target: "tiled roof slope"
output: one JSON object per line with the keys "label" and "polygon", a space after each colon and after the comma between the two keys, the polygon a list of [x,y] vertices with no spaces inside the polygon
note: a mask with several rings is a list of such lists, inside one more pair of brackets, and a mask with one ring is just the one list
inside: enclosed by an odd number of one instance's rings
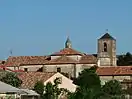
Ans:
{"label": "tiled roof slope", "polygon": [[120,75],[132,75],[132,66],[117,66],[113,67],[98,67],[97,71],[96,71],[98,75],[103,76],[107,76],[118,75],[122,76]]}
{"label": "tiled roof slope", "polygon": [[93,55],[83,55],[79,61],[78,59],[78,61],[71,58],[67,56],[61,56],[57,58],[46,62],[45,64],[96,64],[97,62],[96,56],[95,58]]}
{"label": "tiled roof slope", "polygon": [[49,61],[44,64],[68,64],[77,63],[79,62],[66,56],[61,56],[57,58]]}
{"label": "tiled roof slope", "polygon": [[97,62],[97,58],[95,56],[91,55],[84,55],[83,57],[82,55],[81,61],[80,59],[79,63],[86,64],[96,64]]}
{"label": "tiled roof slope", "polygon": [[100,39],[109,39],[116,40],[108,33],[107,33],[103,35]]}
{"label": "tiled roof slope", "polygon": [[20,80],[21,78],[22,82],[21,88],[25,89],[29,88],[27,89],[33,89],[35,84],[36,84],[37,81],[41,81],[44,82],[54,75],[56,73],[51,73],[37,72],[22,72],[24,73],[19,73],[18,76]]}
{"label": "tiled roof slope", "polygon": [[39,64],[44,64],[47,60],[45,59],[49,56],[10,56],[5,63],[6,66],[15,66],[26,65]]}
{"label": "tiled roof slope", "polygon": [[51,56],[58,56],[61,55],[59,56],[64,55],[83,55],[83,53],[77,51],[71,48],[65,48],[63,49],[58,52],[54,52],[56,53],[51,54]]}

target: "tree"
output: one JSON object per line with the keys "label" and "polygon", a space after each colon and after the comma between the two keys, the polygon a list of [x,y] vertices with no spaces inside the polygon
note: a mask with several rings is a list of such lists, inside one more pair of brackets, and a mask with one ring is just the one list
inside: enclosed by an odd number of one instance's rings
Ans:
{"label": "tree", "polygon": [[101,82],[99,77],[96,73],[96,71],[97,67],[93,66],[95,67],[91,67],[90,69],[84,69],[79,75],[77,79],[75,79],[74,83],[78,85],[79,86],[76,91],[75,93],[71,93],[68,97],[68,99],[96,99],[102,96],[103,94],[101,91],[101,85],[100,81]]}
{"label": "tree", "polygon": [[120,55],[118,56],[117,65],[120,66],[125,66],[132,65],[132,54],[129,52],[128,52],[124,55]]}
{"label": "tree", "polygon": [[47,99],[58,99],[59,95],[62,95],[60,94],[64,92],[62,91],[66,91],[66,90],[59,88],[58,87],[59,84],[61,84],[61,78],[57,78],[54,80],[54,84],[53,84],[50,82],[47,83],[45,87],[45,88],[44,92],[45,90],[44,94],[44,98]]}
{"label": "tree", "polygon": [[54,81],[54,84],[53,84],[50,82],[49,82],[44,86],[45,85],[41,82],[40,81],[35,84],[34,89],[39,95],[40,93],[41,99],[58,99],[59,96],[64,94],[65,93],[69,92],[67,90],[62,88],[58,88],[58,85],[61,84],[60,78],[56,78]]}
{"label": "tree", "polygon": [[40,94],[41,99],[43,96],[44,89],[44,85],[42,81],[38,81],[35,85],[34,87],[34,91],[35,91],[39,94]]}
{"label": "tree", "polygon": [[78,78],[76,79],[75,79],[74,83],[80,86],[80,87],[87,88],[94,88],[92,87],[100,88],[101,87],[101,83],[99,82],[101,82],[99,77],[96,73],[96,69],[98,69],[96,67],[92,67],[89,69],[85,69],[80,73]]}
{"label": "tree", "polygon": [[6,75],[1,78],[0,77],[0,81],[4,82],[11,85],[15,87],[20,87],[22,83],[22,81],[18,78],[16,73],[8,72],[5,74]]}
{"label": "tree", "polygon": [[102,88],[102,91],[107,94],[113,97],[114,97],[117,96],[115,97],[121,96],[122,92],[122,88],[120,82],[116,80],[111,80],[105,84]]}

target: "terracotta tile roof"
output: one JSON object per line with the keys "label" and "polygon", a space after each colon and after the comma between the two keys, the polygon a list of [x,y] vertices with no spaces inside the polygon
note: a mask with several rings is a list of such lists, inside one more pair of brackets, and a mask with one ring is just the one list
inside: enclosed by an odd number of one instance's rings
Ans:
{"label": "terracotta tile roof", "polygon": [[51,56],[55,56],[68,55],[83,55],[83,53],[77,51],[71,48],[65,48],[61,50],[58,52],[54,52],[56,53],[51,54]]}
{"label": "terracotta tile roof", "polygon": [[103,76],[107,76],[118,75],[122,76],[120,75],[132,75],[132,66],[116,66],[114,67],[98,67],[97,72],[97,74],[101,76],[102,75]]}
{"label": "terracotta tile roof", "polygon": [[6,66],[15,66],[26,65],[39,64],[43,64],[48,60],[45,60],[49,57],[47,56],[10,56],[5,63]]}
{"label": "terracotta tile roof", "polygon": [[66,56],[60,56],[60,57],[49,61],[44,64],[72,64],[73,63],[74,64],[79,62]]}
{"label": "terracotta tile roof", "polygon": [[65,56],[60,56],[60,57],[46,62],[45,64],[96,64],[97,62],[96,56],[95,58],[93,55],[83,55],[81,59],[79,60],[78,61],[73,59],[69,57],[64,55]]}
{"label": "terracotta tile roof", "polygon": [[56,73],[51,73],[37,72],[22,72],[24,73],[19,73],[18,76],[20,80],[21,78],[22,82],[21,88],[25,89],[29,88],[27,89],[33,89],[36,82],[39,81],[45,82],[47,80],[55,74]]}
{"label": "terracotta tile roof", "polygon": [[79,63],[86,64],[96,64],[97,62],[97,58],[95,56],[91,55],[84,55],[83,57],[82,55],[81,61],[80,59]]}

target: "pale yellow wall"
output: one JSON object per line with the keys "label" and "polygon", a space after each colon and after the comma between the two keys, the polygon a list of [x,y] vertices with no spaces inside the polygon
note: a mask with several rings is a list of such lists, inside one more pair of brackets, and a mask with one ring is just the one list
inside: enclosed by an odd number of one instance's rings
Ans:
{"label": "pale yellow wall", "polygon": [[64,88],[70,91],[71,92],[75,92],[75,91],[77,87],[76,85],[72,83],[74,81],[71,80],[59,73],[57,73],[54,75],[46,81],[44,83],[46,86],[46,83],[51,82],[53,84],[54,84],[54,80],[59,77],[60,79],[61,77],[61,85],[60,83],[58,87],[60,88]]}
{"label": "pale yellow wall", "polygon": [[79,61],[80,60],[82,56],[78,55],[69,55],[71,56],[66,56],[74,60]]}
{"label": "pale yellow wall", "polygon": [[[80,60],[82,56],[78,55],[69,55],[71,56],[66,56],[74,60],[79,61]],[[61,57],[62,56],[51,56],[51,60]]]}
{"label": "pale yellow wall", "polygon": [[36,71],[40,68],[44,66],[42,65],[22,65],[24,66],[20,66],[8,67],[8,68],[12,70],[24,70],[24,68],[28,68],[28,71]]}
{"label": "pale yellow wall", "polygon": [[104,84],[105,84],[105,82],[115,79],[121,82],[125,79],[130,80],[131,78],[131,76],[100,76],[101,83]]}
{"label": "pale yellow wall", "polygon": [[61,68],[61,72],[68,73],[69,73],[73,78],[75,73],[74,72],[75,67],[74,69],[75,65],[73,64],[57,64],[55,65],[44,65],[43,69],[45,69],[42,71],[47,72],[57,72],[57,68],[60,67]]}
{"label": "pale yellow wall", "polygon": [[19,69],[24,70],[24,68],[28,68],[28,71],[36,71],[40,68],[44,66],[42,65],[26,65],[24,66],[20,66]]}
{"label": "pale yellow wall", "polygon": [[83,70],[87,68],[89,68],[97,64],[57,64],[55,65],[44,65],[43,70],[43,72],[57,72],[57,68],[60,67],[61,68],[61,72],[68,73],[73,77],[78,77],[78,74]]}

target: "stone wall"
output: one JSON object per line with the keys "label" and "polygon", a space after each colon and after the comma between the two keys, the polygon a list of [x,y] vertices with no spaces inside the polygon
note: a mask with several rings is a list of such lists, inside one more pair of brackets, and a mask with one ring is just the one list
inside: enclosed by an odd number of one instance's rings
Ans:
{"label": "stone wall", "polygon": [[55,65],[44,65],[43,68],[43,72],[57,72],[57,68],[60,68],[61,70],[61,72],[67,73],[71,75],[73,78],[75,75],[75,65],[73,64],[55,64],[57,65],[53,64]]}

